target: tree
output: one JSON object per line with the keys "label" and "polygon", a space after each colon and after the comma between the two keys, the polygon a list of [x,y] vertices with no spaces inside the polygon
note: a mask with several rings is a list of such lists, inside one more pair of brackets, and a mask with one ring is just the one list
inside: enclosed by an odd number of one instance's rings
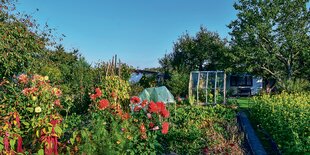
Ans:
{"label": "tree", "polygon": [[193,37],[186,33],[178,38],[177,42],[174,44],[172,53],[165,54],[164,57],[159,60],[159,62],[164,71],[172,76],[165,82],[167,86],[174,94],[178,96],[182,95],[183,96],[187,94],[188,84],[190,71],[197,70],[203,71],[204,70],[228,70],[229,68],[230,62],[228,58],[230,49],[227,45],[227,41],[220,38],[217,33],[208,31],[205,27],[200,27],[200,31]]}
{"label": "tree", "polygon": [[241,68],[245,71],[267,78],[275,79],[280,85],[285,83],[285,81],[300,78],[308,78],[309,73],[310,57],[309,16],[310,14],[306,4],[309,0],[256,0],[240,0],[239,2],[234,4],[234,8],[239,11],[237,15],[237,19],[231,22],[228,26],[231,30],[232,42],[234,57],[232,58],[239,69]]}
{"label": "tree", "polygon": [[201,27],[199,32],[197,33],[195,37],[192,37],[187,33],[178,38],[178,42],[174,43],[173,52],[165,55],[159,62],[164,69],[169,72],[174,71],[188,73],[193,70],[221,70],[226,68],[227,66],[225,62],[225,53],[228,51],[227,42],[226,40],[222,40],[217,33],[208,31],[205,27]]}

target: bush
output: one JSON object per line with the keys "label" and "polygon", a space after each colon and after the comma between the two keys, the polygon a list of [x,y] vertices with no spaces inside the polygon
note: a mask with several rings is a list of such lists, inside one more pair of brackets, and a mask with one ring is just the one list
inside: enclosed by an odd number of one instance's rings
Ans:
{"label": "bush", "polygon": [[250,106],[251,110],[251,115],[252,119],[256,121],[266,130],[270,133],[272,137],[280,147],[284,154],[304,154],[310,151],[310,131],[309,127],[310,113],[310,93],[304,93],[298,93],[292,94],[284,93],[277,95],[272,96],[266,95],[259,97],[254,98],[254,103]]}
{"label": "bush", "polygon": [[58,139],[62,134],[62,117],[58,112],[63,108],[62,103],[63,99],[61,90],[56,87],[53,87],[50,83],[47,76],[44,77],[39,75],[30,76],[25,74],[21,74],[12,81],[5,81],[1,83],[0,88],[1,107],[0,112],[0,154],[9,154],[22,153],[31,154],[35,153],[42,154],[57,154]]}

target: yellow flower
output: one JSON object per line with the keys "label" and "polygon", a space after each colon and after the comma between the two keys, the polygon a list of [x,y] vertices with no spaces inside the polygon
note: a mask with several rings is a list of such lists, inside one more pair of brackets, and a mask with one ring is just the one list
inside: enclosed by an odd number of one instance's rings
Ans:
{"label": "yellow flower", "polygon": [[40,113],[42,109],[40,108],[42,107],[36,107],[35,110],[36,113]]}
{"label": "yellow flower", "polygon": [[138,120],[136,119],[134,119],[134,122],[138,122]]}
{"label": "yellow flower", "polygon": [[35,101],[37,100],[37,97],[36,96],[32,96],[32,100]]}
{"label": "yellow flower", "polygon": [[118,141],[115,143],[119,144],[122,142]]}
{"label": "yellow flower", "polygon": [[49,78],[48,76],[44,76],[44,80],[46,81],[50,79]]}

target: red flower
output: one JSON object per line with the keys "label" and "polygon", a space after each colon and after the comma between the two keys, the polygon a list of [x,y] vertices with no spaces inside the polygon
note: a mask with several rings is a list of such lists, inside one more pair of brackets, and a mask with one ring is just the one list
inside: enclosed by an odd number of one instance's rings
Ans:
{"label": "red flower", "polygon": [[163,109],[162,111],[161,109],[161,114],[164,118],[168,118],[170,115],[169,111],[167,109]]}
{"label": "red flower", "polygon": [[95,89],[96,95],[96,97],[100,97],[102,95],[102,91],[98,88]]}
{"label": "red flower", "polygon": [[130,114],[129,113],[125,113],[122,115],[122,119],[125,120],[130,118]]}
{"label": "red flower", "polygon": [[151,113],[158,113],[158,109],[157,104],[152,101],[149,103],[148,111]]}
{"label": "red flower", "polygon": [[140,98],[136,96],[133,96],[130,100],[131,103],[138,104],[140,102]]}
{"label": "red flower", "polygon": [[169,127],[169,123],[167,122],[163,122],[162,125],[162,134],[167,134],[168,132]]}
{"label": "red flower", "polygon": [[55,96],[60,97],[62,94],[61,90],[57,88],[53,88],[52,91],[52,92]]}
{"label": "red flower", "polygon": [[107,99],[103,99],[99,101],[99,109],[102,110],[103,110],[109,106],[109,101]]}
{"label": "red flower", "polygon": [[59,99],[58,99],[54,101],[54,104],[57,106],[61,106],[60,101]]}
{"label": "red flower", "polygon": [[156,125],[152,122],[149,123],[149,128],[152,128]]}
{"label": "red flower", "polygon": [[21,74],[18,78],[19,82],[23,84],[26,84],[28,81],[27,75],[25,74]]}
{"label": "red flower", "polygon": [[90,97],[93,101],[94,100],[97,98],[95,94],[91,94]]}
{"label": "red flower", "polygon": [[146,106],[148,101],[147,100],[143,100],[141,104],[142,107],[145,107]]}
{"label": "red flower", "polygon": [[158,108],[158,112],[160,112],[165,109],[165,104],[162,102],[156,102]]}
{"label": "red flower", "polygon": [[137,112],[141,110],[141,107],[137,106],[135,106],[134,109],[135,112]]}

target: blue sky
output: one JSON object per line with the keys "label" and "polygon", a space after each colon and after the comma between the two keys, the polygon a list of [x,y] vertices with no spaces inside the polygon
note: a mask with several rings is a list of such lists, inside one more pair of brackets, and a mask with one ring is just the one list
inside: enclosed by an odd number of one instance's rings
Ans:
{"label": "blue sky", "polygon": [[[233,7],[234,0],[135,0],[87,0],[89,1],[75,0],[19,0],[17,4],[17,10],[33,15],[36,20],[37,18],[39,24],[43,25],[47,22],[49,26],[56,29],[56,33],[66,35],[62,43],[67,50],[75,48],[79,50],[88,62],[108,61],[113,55],[117,54],[122,61],[128,64],[141,69],[147,67],[159,67],[158,59],[163,57],[165,53],[171,53],[173,44],[186,30],[193,36],[199,29],[200,25],[206,26],[208,30],[218,32],[222,38],[229,37],[228,32],[230,31],[226,26],[231,21],[236,18],[236,12]],[[38,8],[38,12],[34,11]]]}

